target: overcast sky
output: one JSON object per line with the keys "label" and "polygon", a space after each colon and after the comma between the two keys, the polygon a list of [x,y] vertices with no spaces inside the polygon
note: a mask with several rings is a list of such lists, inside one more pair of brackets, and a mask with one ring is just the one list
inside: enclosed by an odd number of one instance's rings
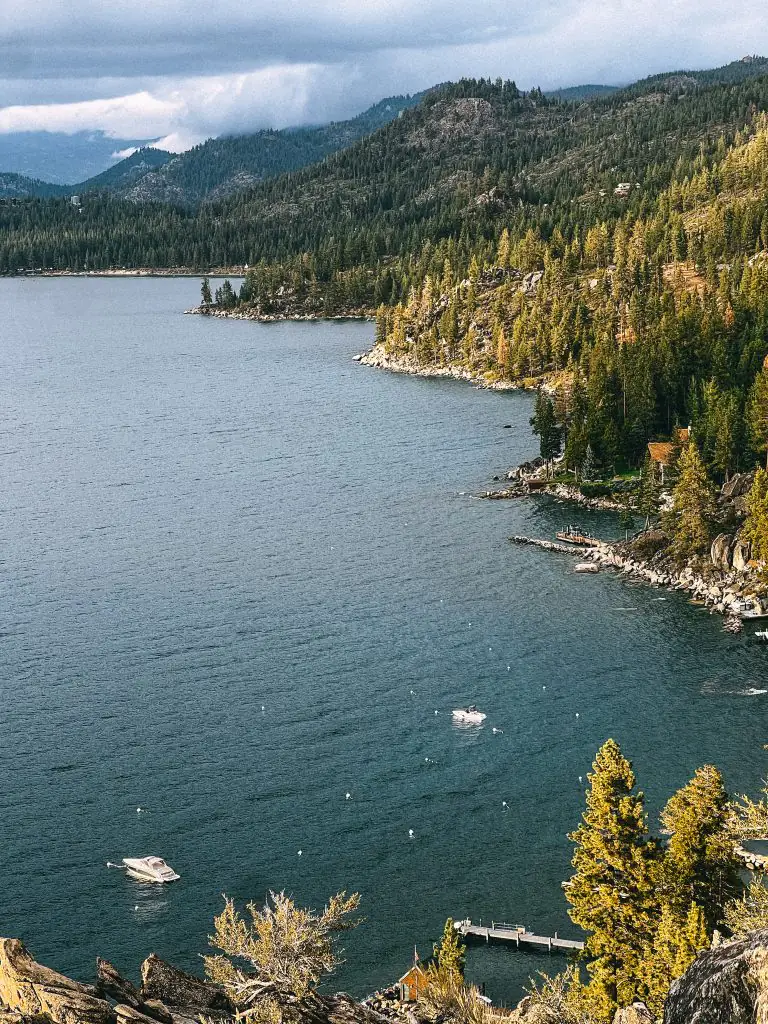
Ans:
{"label": "overcast sky", "polygon": [[716,66],[749,53],[768,53],[767,0],[533,0],[336,0],[57,0],[0,1],[0,133],[30,130],[73,131],[98,128],[118,138],[151,138],[178,151],[212,135],[349,117],[383,96],[414,91],[464,75],[514,78],[520,86],[548,88],[589,82],[619,84],[663,70]]}

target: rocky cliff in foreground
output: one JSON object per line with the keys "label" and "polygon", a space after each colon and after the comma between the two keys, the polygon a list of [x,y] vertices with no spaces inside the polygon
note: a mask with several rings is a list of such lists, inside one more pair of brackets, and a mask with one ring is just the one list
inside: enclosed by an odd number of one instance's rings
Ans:
{"label": "rocky cliff in foreground", "polygon": [[[211,1024],[226,1024],[235,1020],[235,1010],[223,989],[179,970],[152,954],[142,963],[140,988],[123,978],[112,964],[100,958],[97,962],[97,978],[94,985],[81,984],[36,962],[18,939],[0,938],[0,1024],[197,1024],[202,1019]],[[286,1009],[283,1019],[310,1024],[383,1024],[382,1016],[344,994],[314,997]]]}
{"label": "rocky cliff in foreground", "polygon": [[[151,954],[141,966],[141,985],[137,987],[122,977],[111,963],[98,959],[96,983],[92,985],[82,984],[36,962],[18,939],[0,939],[0,1024],[200,1024],[229,1024],[235,1020],[235,1009],[223,989],[178,969]],[[672,986],[665,1005],[664,1024],[768,1024],[768,928],[738,940],[725,942],[700,954],[688,971]],[[391,1024],[395,1010],[384,1015],[344,994],[314,996],[284,1008],[283,1021],[289,1024]],[[573,1018],[528,997],[513,1011],[493,1010],[490,1019],[529,1024],[573,1024]],[[613,1024],[657,1024],[643,1003],[618,1010]],[[397,1005],[397,1020],[415,1022],[417,1018],[403,1005]],[[452,1018],[449,1024],[462,1024]]]}

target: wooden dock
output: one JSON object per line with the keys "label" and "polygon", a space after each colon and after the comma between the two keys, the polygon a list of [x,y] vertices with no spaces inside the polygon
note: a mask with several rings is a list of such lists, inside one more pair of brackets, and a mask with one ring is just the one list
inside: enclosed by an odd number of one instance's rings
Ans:
{"label": "wooden dock", "polygon": [[570,526],[557,532],[556,535],[557,540],[570,544],[578,545],[584,547],[599,547],[601,541],[590,534],[583,531],[579,528]]}
{"label": "wooden dock", "polygon": [[570,952],[581,951],[585,948],[583,942],[559,937],[556,932],[554,936],[541,936],[529,931],[523,926],[515,926],[507,923],[492,921],[490,925],[474,924],[468,919],[455,922],[455,926],[460,935],[464,938],[484,941],[488,944],[497,942],[515,945],[517,947],[536,947],[551,952]]}

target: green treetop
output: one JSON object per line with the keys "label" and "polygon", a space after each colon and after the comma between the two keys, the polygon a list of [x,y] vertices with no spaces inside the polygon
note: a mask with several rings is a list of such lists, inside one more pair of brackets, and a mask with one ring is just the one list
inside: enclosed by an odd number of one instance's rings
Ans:
{"label": "green treetop", "polygon": [[752,444],[757,452],[766,452],[766,466],[768,470],[768,356],[755,380],[749,394],[747,409],[747,423]]}
{"label": "green treetop", "polygon": [[646,958],[647,978],[647,1004],[654,1013],[660,1015],[663,1010],[663,1004],[672,982],[681,976],[690,966],[698,953],[710,945],[702,909],[693,903],[687,914],[682,917],[668,905],[664,905],[650,955]]}
{"label": "green treetop", "polygon": [[762,469],[757,469],[753,485],[747,497],[747,516],[741,532],[742,538],[751,543],[753,558],[759,561],[768,561],[768,472]]}
{"label": "green treetop", "polygon": [[680,556],[684,557],[694,554],[703,554],[708,549],[711,533],[710,524],[715,514],[715,504],[712,486],[696,444],[691,442],[682,449],[679,461],[679,477],[673,493],[672,525],[674,550]]}
{"label": "green treetop", "polygon": [[434,954],[437,964],[438,971],[459,981],[463,980],[466,960],[466,947],[460,940],[459,934],[452,919],[447,918],[440,942],[434,945]]}
{"label": "green treetop", "polygon": [[561,441],[560,430],[556,421],[554,405],[550,397],[544,391],[538,390],[537,395],[534,414],[530,421],[534,433],[538,435],[540,440],[540,454],[546,463],[548,473],[552,460],[559,454]]}
{"label": "green treetop", "polygon": [[590,981],[584,992],[596,1021],[608,1021],[617,1007],[629,1005],[636,998],[643,998],[646,989],[644,960],[655,930],[654,886],[659,847],[648,836],[643,795],[634,791],[635,779],[630,762],[626,759],[615,741],[609,739],[598,752],[589,778],[590,786],[586,798],[587,806],[580,825],[569,838],[577,845],[572,862],[576,871],[565,887],[572,920],[587,933],[585,950]]}
{"label": "green treetop", "polygon": [[729,825],[729,800],[720,771],[710,764],[696,770],[694,777],[670,798],[661,815],[662,826],[670,835],[663,862],[663,879],[664,899],[682,919],[694,904],[700,907],[708,933],[722,925],[724,905],[740,891],[739,864],[734,854],[734,842]]}

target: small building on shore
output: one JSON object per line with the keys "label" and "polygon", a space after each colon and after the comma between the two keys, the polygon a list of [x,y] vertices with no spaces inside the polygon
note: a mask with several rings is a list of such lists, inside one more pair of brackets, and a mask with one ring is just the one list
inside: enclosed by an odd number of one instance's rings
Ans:
{"label": "small building on shore", "polygon": [[659,471],[661,484],[665,483],[665,471],[674,466],[681,448],[690,442],[690,428],[684,428],[676,427],[674,433],[672,441],[649,442],[647,446],[648,452],[655,469]]}

